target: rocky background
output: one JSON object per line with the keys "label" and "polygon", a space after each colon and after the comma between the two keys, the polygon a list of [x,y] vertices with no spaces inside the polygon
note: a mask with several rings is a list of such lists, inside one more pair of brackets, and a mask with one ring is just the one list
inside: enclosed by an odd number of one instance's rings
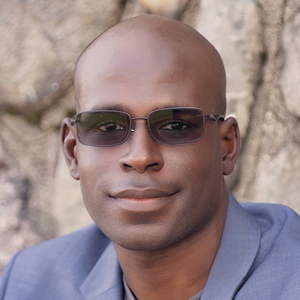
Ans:
{"label": "rocky background", "polygon": [[102,31],[121,20],[141,14],[152,13],[159,14],[186,22],[202,33],[214,44],[223,57],[227,71],[228,83],[228,113],[236,116],[239,122],[242,138],[241,156],[235,173],[226,179],[229,186],[240,201],[271,202],[286,204],[300,212],[300,87],[300,0],[110,0],[11,0],[0,2],[0,164],[0,275],[10,256],[21,249],[36,243],[71,231],[91,222],[83,206],[78,183],[69,176],[59,145],[59,129],[62,118],[74,115],[72,76],[76,59],[83,48]]}

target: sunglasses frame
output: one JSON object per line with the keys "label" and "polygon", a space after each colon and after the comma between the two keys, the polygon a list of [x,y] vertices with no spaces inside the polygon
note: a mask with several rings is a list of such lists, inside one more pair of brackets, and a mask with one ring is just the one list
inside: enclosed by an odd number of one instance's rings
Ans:
{"label": "sunglasses frame", "polygon": [[[202,139],[204,135],[205,131],[205,120],[210,119],[214,121],[224,121],[226,115],[220,114],[205,114],[203,109],[196,107],[168,107],[170,108],[157,109],[151,112],[145,117],[133,117],[128,113],[123,111],[113,110],[98,110],[84,111],[76,114],[75,119],[69,119],[71,126],[76,125],[76,129],[77,137],[80,143],[84,145],[96,147],[110,147],[120,145],[126,142],[130,137],[136,128],[132,125],[132,121],[139,120],[145,120],[146,122],[147,129],[152,139],[159,143],[167,144],[172,145],[189,143],[197,141]],[[196,110],[203,112],[203,131],[202,136],[196,139],[189,141],[171,143],[169,142],[164,142],[156,139],[152,133],[150,128],[148,124],[149,116],[154,113],[159,111],[170,110],[175,110],[173,109]],[[123,114],[129,116],[129,129],[127,134],[123,141],[118,143],[107,145],[96,145],[84,143],[81,141],[79,132],[78,127],[79,122],[78,120],[78,116],[84,113],[96,113],[99,112],[114,112]]]}

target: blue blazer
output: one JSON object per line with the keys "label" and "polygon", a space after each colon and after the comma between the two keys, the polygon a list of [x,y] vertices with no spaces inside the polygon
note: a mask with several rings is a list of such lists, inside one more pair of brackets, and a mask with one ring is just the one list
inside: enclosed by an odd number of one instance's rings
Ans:
{"label": "blue blazer", "polygon": [[[200,300],[228,300],[232,299],[241,300],[300,300],[300,217],[289,208],[279,205],[250,203],[246,204],[238,204],[230,192],[227,216],[221,243]],[[6,268],[0,283],[0,299],[11,300],[64,300],[68,299],[77,300],[123,300],[123,289],[122,274],[114,248],[110,241],[94,224],[74,233],[39,244],[16,254]]]}

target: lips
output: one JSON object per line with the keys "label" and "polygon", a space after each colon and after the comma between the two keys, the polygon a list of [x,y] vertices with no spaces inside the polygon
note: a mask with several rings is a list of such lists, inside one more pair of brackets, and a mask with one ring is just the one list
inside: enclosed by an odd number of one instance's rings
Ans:
{"label": "lips", "polygon": [[173,201],[174,196],[178,191],[173,192],[150,188],[141,190],[139,189],[129,189],[123,190],[112,195],[109,197],[113,198],[120,207],[126,210],[139,212],[138,211],[144,212],[149,211],[153,211],[162,209]]}
{"label": "lips", "polygon": [[128,189],[121,191],[113,195],[112,197],[117,198],[124,198],[139,199],[158,198],[163,197],[167,197],[171,196],[176,192],[161,191],[163,190],[153,189],[146,189],[142,190],[136,189]]}

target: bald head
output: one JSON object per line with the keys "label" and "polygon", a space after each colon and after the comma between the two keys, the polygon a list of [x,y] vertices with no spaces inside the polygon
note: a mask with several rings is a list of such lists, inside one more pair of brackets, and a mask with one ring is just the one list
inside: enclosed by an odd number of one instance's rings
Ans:
{"label": "bald head", "polygon": [[[171,68],[180,73],[182,77],[182,83],[188,76],[199,77],[199,89],[201,88],[213,108],[214,112],[224,114],[226,107],[226,83],[225,72],[222,60],[219,54],[213,46],[200,34],[192,28],[185,24],[177,21],[154,15],[145,15],[126,20],[108,29],[91,42],[82,52],[78,59],[76,66],[74,83],[75,87],[76,110],[80,110],[81,104],[87,87],[85,84],[85,75],[90,74],[91,69],[98,69],[93,71],[96,75],[102,73],[106,73],[106,77],[112,76],[117,69],[120,73],[120,78],[117,80],[123,81],[122,77],[126,72],[129,77],[131,73],[136,72],[143,76],[147,77],[152,71],[157,72],[159,66],[161,66],[161,73],[164,73],[164,69]],[[160,79],[156,76],[158,81],[163,80],[172,81],[171,77]],[[176,65],[177,69],[173,67]]]}

